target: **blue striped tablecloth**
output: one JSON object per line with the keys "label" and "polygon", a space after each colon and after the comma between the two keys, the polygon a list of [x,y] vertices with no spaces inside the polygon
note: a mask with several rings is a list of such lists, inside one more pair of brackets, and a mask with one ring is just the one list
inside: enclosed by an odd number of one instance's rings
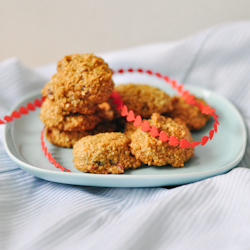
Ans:
{"label": "blue striped tablecloth", "polygon": [[[250,148],[248,144],[245,156],[238,167],[226,174],[207,179],[196,183],[170,188],[107,188],[75,186],[54,183],[39,179],[23,171],[7,156],[2,142],[4,126],[0,126],[0,250],[72,249],[97,250],[142,250],[151,249],[155,250],[178,249],[226,249],[239,250],[250,249]],[[129,67],[150,69],[169,76],[184,84],[188,83],[210,89],[224,96],[234,103],[244,117],[248,130],[250,125],[250,22],[240,22],[215,27],[179,42],[154,44],[118,51],[100,54],[114,70]],[[41,89],[55,71],[55,64],[32,69],[25,66],[16,58],[10,58],[0,64],[0,118],[9,113],[10,109],[26,94],[36,89]]]}

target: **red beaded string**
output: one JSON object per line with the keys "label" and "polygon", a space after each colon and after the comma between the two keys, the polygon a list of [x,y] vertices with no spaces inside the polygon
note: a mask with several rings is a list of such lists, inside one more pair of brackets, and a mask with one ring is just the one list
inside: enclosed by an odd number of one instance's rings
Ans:
{"label": "red beaded string", "polygon": [[32,102],[27,103],[27,105],[25,106],[21,106],[17,112],[17,110],[13,111],[11,115],[9,116],[5,116],[2,121],[0,118],[0,124],[5,124],[9,122],[11,122],[15,119],[21,118],[23,115],[27,115],[30,111],[35,111],[36,107],[40,108],[45,98],[43,97],[39,99],[36,99]]}
{"label": "red beaded string", "polygon": [[44,152],[45,157],[47,157],[50,163],[51,163],[57,168],[61,169],[63,171],[67,172],[71,172],[70,170],[62,166],[57,162],[55,160],[52,156],[50,152],[48,152],[48,148],[45,145],[44,139],[44,135],[45,127],[44,127],[41,133],[41,143],[42,149]]}

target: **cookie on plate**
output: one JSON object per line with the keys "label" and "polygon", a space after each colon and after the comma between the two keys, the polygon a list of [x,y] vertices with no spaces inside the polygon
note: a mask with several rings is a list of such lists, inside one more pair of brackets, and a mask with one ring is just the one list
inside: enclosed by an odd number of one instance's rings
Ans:
{"label": "cookie on plate", "polygon": [[63,147],[72,148],[75,143],[83,137],[90,135],[99,134],[97,133],[111,132],[115,131],[116,127],[115,123],[109,122],[105,122],[97,125],[94,129],[82,131],[62,131],[55,128],[46,128],[45,133],[45,135],[48,141],[53,144],[57,146]]}
{"label": "cookie on plate", "polygon": [[112,119],[112,115],[106,110],[107,108],[98,107],[95,113],[86,115],[79,113],[70,113],[66,114],[64,110],[54,102],[47,98],[42,104],[41,111],[39,117],[46,127],[55,128],[66,131],[72,131],[89,130],[94,128],[98,124],[102,121],[106,119],[110,121]]}
{"label": "cookie on plate", "polygon": [[110,133],[101,133],[91,136],[87,136],[82,138],[74,144],[73,149],[73,161],[76,168],[84,172],[87,172],[99,174],[107,174],[111,173],[116,174],[121,174],[126,170],[132,168],[134,169],[140,167],[141,161],[136,159],[131,153],[129,145],[131,140],[127,138],[125,134],[118,132],[112,132]]}
{"label": "cookie on plate", "polygon": [[52,77],[50,82],[46,84],[42,91],[43,96],[47,97],[55,102],[63,109],[70,112],[76,112],[86,114],[95,113],[96,105],[106,101],[111,94],[114,88],[114,84],[112,80],[112,71],[102,59],[92,54],[74,54],[72,55],[66,56],[58,62],[56,74]]}
{"label": "cookie on plate", "polygon": [[[175,96],[172,99],[173,106],[173,110],[167,113],[166,115],[171,117],[172,118],[179,118],[185,122],[187,126],[190,130],[198,130],[204,127],[206,123],[211,117],[210,115],[203,114],[197,106],[192,105],[185,102],[183,98]],[[196,101],[201,102],[205,105],[207,105],[205,101],[203,99],[197,98],[196,97]]]}
{"label": "cookie on plate", "polygon": [[[169,164],[175,167],[183,167],[185,162],[191,158],[194,154],[194,148],[189,147],[187,148],[180,148],[179,145],[173,146],[169,145],[169,142],[164,142],[156,138],[151,136],[149,132],[143,132],[139,126],[131,137],[131,152],[137,159],[141,160],[144,164],[161,166]],[[154,113],[149,120],[150,126],[154,126],[160,131],[164,131],[168,137],[175,136],[178,140],[185,139],[191,143],[193,141],[189,130],[183,121],[179,119],[166,118],[158,113]]]}
{"label": "cookie on plate", "polygon": [[[137,84],[133,84],[123,84],[115,86],[115,90],[120,94],[123,104],[127,106],[128,110],[133,110],[135,115],[141,115],[142,118],[149,118],[154,113],[164,113],[172,110],[173,108],[172,104],[171,97],[163,91],[155,87],[147,85]],[[120,118],[120,112],[116,110],[116,116]]]}

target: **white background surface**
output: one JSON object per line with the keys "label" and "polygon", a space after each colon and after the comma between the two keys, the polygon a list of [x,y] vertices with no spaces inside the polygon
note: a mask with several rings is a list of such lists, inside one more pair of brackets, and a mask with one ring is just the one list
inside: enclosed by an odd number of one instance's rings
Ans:
{"label": "white background surface", "polygon": [[198,32],[203,29],[216,25],[227,22],[250,19],[250,0],[191,0],[187,1],[179,0],[166,1],[162,0],[147,1],[139,0],[125,0],[118,1],[106,0],[76,1],[57,0],[47,1],[31,0],[1,0],[0,11],[0,61],[13,56],[17,57],[28,66],[36,66],[58,61],[66,54],[77,53],[87,53],[92,52],[96,53],[156,42],[163,42],[179,40]]}

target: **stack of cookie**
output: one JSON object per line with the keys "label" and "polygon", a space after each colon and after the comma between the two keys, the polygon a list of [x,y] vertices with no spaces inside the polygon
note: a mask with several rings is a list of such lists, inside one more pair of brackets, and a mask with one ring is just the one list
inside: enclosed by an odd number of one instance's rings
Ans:
{"label": "stack of cookie", "polygon": [[52,77],[50,82],[48,82],[42,90],[42,95],[46,98],[41,108],[40,118],[46,127],[45,135],[48,140],[55,145],[65,147],[73,147],[74,143],[84,136],[96,134],[102,132],[111,132],[115,130],[115,126],[112,122],[114,114],[108,102],[106,102],[114,89],[114,84],[112,80],[112,71],[104,61],[92,54],[75,54],[65,57],[57,63],[57,71]]}

